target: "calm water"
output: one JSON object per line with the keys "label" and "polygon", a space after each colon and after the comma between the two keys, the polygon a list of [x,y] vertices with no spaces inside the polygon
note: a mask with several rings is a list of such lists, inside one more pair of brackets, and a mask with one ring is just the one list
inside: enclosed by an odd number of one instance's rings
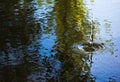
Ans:
{"label": "calm water", "polygon": [[119,33],[120,31],[119,27],[120,25],[119,21],[120,21],[119,15],[120,11],[120,1],[118,0],[111,1],[107,0],[102,1],[100,0],[88,0],[84,1],[80,0],[5,0],[0,2],[0,82],[120,82],[120,54],[119,56],[120,50],[120,37]]}

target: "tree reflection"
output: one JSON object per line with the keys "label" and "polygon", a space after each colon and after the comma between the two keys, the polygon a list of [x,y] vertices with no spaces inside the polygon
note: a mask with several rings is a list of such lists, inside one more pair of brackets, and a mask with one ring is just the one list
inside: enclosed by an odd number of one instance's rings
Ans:
{"label": "tree reflection", "polygon": [[[53,11],[48,11],[45,9],[43,13],[41,10],[40,12],[38,8],[36,8],[38,4],[37,4],[36,0],[28,0],[10,1],[7,0],[0,2],[1,5],[0,9],[2,13],[0,13],[0,18],[3,20],[0,20],[0,46],[1,44],[0,51],[0,81],[7,82],[29,82],[34,81],[32,82],[41,81],[58,81],[59,76],[58,78],[57,76],[59,75],[60,63],[57,59],[50,57],[43,56],[47,54],[41,52],[39,51],[51,52],[50,54],[54,52],[53,47],[51,50],[51,45],[47,47],[46,46],[46,40],[43,40],[47,38],[47,42],[48,41],[50,35],[53,36],[54,34],[53,28],[55,27],[54,21],[56,21],[54,19],[50,18],[49,13]],[[42,1],[38,2],[41,3],[42,3]],[[38,12],[39,11],[39,13],[35,13]],[[54,39],[54,37],[51,38]],[[48,50],[50,49],[51,51]],[[40,19],[39,17],[40,15]]]}
{"label": "tree reflection", "polygon": [[[57,52],[56,58],[57,58],[62,62],[62,66],[61,79],[62,82],[79,82],[77,81],[86,82],[94,82],[95,78],[94,79],[90,73],[90,69],[92,61],[91,57],[87,52],[86,54],[87,49],[92,45],[87,41],[93,41],[94,34],[92,34],[91,29],[95,29],[93,28],[93,24],[92,22],[88,20],[88,13],[83,1],[81,0],[57,0],[57,3],[55,7],[56,9],[57,15],[56,19],[58,24],[57,23],[56,33],[58,36],[58,40],[56,49],[58,53]],[[78,44],[80,43],[84,45],[88,46],[86,50],[83,48],[86,51],[80,52],[79,48],[78,51],[79,53],[73,51],[73,49],[72,49],[74,44]],[[89,37],[86,36],[89,35]]]}
{"label": "tree reflection", "polygon": [[[94,30],[94,26],[93,22],[88,20],[88,13],[86,8],[82,0],[56,0],[55,10],[53,14],[52,12],[51,14],[52,10],[53,5],[49,5],[49,6],[42,9],[43,6],[44,8],[44,4],[47,5],[53,2],[53,1],[49,2],[49,0],[44,1],[40,0],[37,3],[36,0],[19,0],[13,1],[15,0],[8,1],[10,0],[0,1],[0,13],[0,20],[0,55],[0,81],[7,82],[25,82],[29,81],[38,82],[38,81],[45,82],[55,82],[53,81],[60,82],[58,81],[65,82],[76,82],[80,81],[85,82],[89,81],[90,82],[94,81],[94,79],[90,73],[90,70],[92,62],[92,56],[88,54],[94,52],[93,48],[97,48],[102,47],[102,46],[96,43],[91,44],[90,41],[93,42],[94,37],[95,38],[93,30]],[[84,50],[80,52],[80,47],[78,47],[78,43],[82,45]],[[53,18],[50,14],[54,15],[55,13],[57,23],[57,27],[56,28],[56,23],[53,15]],[[45,54],[53,54],[49,57],[46,57]],[[39,9],[37,10],[36,6],[40,6],[41,10]],[[56,54],[57,55],[53,56],[52,55]],[[40,13],[35,13],[35,12],[39,12]],[[51,9],[47,9],[50,7]],[[57,36],[57,40],[56,42],[56,38]],[[54,49],[55,47],[56,51]],[[49,43],[52,42],[51,44]],[[62,68],[61,66],[62,63]]]}
{"label": "tree reflection", "polygon": [[37,40],[39,39],[41,35],[40,32],[40,27],[39,22],[35,20],[34,16],[34,12],[36,9],[35,5],[34,7],[35,2],[32,0],[3,0],[5,1],[0,1],[1,6],[0,7],[0,28],[0,81],[7,82],[27,82],[27,76],[32,72],[33,68],[33,66],[35,67],[39,65],[38,63],[40,56],[38,53],[38,51],[40,44]]}

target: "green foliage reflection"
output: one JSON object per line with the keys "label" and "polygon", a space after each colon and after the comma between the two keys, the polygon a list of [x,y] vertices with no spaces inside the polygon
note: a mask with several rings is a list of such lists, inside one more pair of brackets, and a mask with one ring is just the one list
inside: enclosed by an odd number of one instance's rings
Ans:
{"label": "green foliage reflection", "polygon": [[83,43],[87,42],[88,38],[86,36],[87,33],[90,34],[88,30],[86,33],[86,29],[89,30],[91,30],[92,26],[91,24],[92,24],[88,19],[88,15],[87,8],[85,6],[83,1],[81,0],[56,0],[57,2],[55,8],[57,15],[56,17],[57,23],[56,33],[58,37],[58,41],[56,49],[58,52],[56,56],[63,64],[63,67],[61,75],[61,80],[64,82],[70,82],[68,81],[75,82],[81,81],[84,82],[88,81],[90,82],[94,81],[90,73],[90,68],[91,62],[89,62],[89,55],[87,56],[84,54],[80,52],[79,54],[74,52],[72,49],[72,46],[76,43]]}

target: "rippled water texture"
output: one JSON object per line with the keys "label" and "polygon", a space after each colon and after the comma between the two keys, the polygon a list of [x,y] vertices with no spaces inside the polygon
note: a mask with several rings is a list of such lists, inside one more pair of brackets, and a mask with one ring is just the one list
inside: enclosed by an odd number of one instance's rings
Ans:
{"label": "rippled water texture", "polygon": [[120,12],[120,1],[118,0],[111,1],[107,0],[49,0],[4,0],[0,2],[0,82],[120,82],[120,41],[120,28],[119,30],[120,22],[119,14]]}

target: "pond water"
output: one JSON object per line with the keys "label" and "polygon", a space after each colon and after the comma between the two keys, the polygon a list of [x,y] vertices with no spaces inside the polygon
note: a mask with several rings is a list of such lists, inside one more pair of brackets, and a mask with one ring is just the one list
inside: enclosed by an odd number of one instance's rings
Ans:
{"label": "pond water", "polygon": [[120,60],[119,62],[120,57],[119,54],[120,50],[120,46],[119,48],[120,44],[119,43],[120,39],[120,35],[118,33],[120,32],[119,25],[119,17],[118,13],[120,13],[120,9],[119,11],[120,6],[119,5],[120,1],[110,1],[106,0],[102,1],[98,0],[95,0],[92,4],[88,3],[91,8],[92,17],[100,22],[101,30],[100,28],[101,33],[100,31],[100,37],[104,40],[106,40],[106,44],[108,47],[104,50],[106,51],[101,51],[103,52],[98,55],[94,55],[93,59],[94,63],[93,63],[91,71],[94,76],[96,76],[96,82],[108,82],[108,80],[112,80],[109,82],[119,82],[120,80],[120,70],[119,72],[120,65]]}
{"label": "pond water", "polygon": [[120,21],[119,15],[120,11],[120,1],[118,0],[111,1],[107,0],[102,1],[100,0],[85,0],[87,1],[79,0],[5,0],[0,2],[0,82],[120,82],[120,70],[119,72],[120,66],[120,37],[119,33],[120,31],[119,27],[120,25],[119,21]]}

